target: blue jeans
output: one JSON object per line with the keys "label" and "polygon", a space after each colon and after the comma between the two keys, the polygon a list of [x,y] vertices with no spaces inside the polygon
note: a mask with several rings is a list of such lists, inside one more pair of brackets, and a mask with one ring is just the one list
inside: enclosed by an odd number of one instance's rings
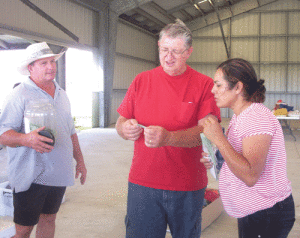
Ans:
{"label": "blue jeans", "polygon": [[294,224],[295,220],[295,211],[294,200],[291,194],[289,197],[282,201],[277,203],[272,207],[238,219],[239,237],[242,238],[286,238],[291,230]]}
{"label": "blue jeans", "polygon": [[126,238],[165,238],[167,226],[168,224],[173,238],[199,238],[201,234],[201,214],[203,205],[205,188],[197,191],[174,191],[155,189],[129,183],[128,187],[128,191],[127,214],[125,219],[126,231]]}

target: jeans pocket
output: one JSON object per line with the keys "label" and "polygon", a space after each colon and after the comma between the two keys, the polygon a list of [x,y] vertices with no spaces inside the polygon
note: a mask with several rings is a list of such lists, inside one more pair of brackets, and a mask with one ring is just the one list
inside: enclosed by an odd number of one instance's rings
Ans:
{"label": "jeans pocket", "polygon": [[129,219],[127,215],[125,215],[125,222],[124,220],[125,224],[126,229],[127,228],[129,224]]}

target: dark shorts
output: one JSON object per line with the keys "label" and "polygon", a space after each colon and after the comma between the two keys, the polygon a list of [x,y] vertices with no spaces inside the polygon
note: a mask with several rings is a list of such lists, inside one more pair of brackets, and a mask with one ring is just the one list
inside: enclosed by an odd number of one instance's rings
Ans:
{"label": "dark shorts", "polygon": [[14,222],[19,225],[26,226],[33,226],[37,224],[39,220],[40,214],[56,214],[60,207],[64,194],[66,190],[66,187],[47,186],[36,184],[32,184],[30,188],[26,191],[17,193],[13,192],[14,214]]}

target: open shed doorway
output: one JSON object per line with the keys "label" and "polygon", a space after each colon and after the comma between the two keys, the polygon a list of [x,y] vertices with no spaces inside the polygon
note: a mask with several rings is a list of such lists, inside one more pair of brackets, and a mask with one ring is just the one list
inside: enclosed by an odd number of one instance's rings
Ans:
{"label": "open shed doorway", "polygon": [[83,129],[92,127],[92,109],[93,101],[92,103],[93,92],[98,92],[103,91],[103,78],[101,78],[102,73],[98,70],[101,70],[97,66],[92,51],[81,50],[72,48],[69,48],[66,53],[66,91],[71,103],[71,107],[72,113],[76,126]]}
{"label": "open shed doorway", "polygon": [[17,70],[18,63],[19,63],[22,56],[23,56],[23,51],[25,50],[1,50],[0,53],[0,113],[5,99],[9,94],[13,88],[13,86],[17,83],[24,81],[25,78],[26,80],[26,76],[21,75]]}
{"label": "open shed doorway", "polygon": [[[101,73],[96,65],[92,51],[81,50],[72,48],[69,48],[66,53],[66,91],[71,103],[71,108],[76,127],[82,128],[83,129],[92,127],[92,100],[93,92],[98,92],[103,91],[103,80],[101,77]],[[27,77],[20,74],[17,70],[18,64],[24,56],[24,50],[1,50],[0,55],[0,114],[5,99],[11,91],[16,83],[24,81]]]}

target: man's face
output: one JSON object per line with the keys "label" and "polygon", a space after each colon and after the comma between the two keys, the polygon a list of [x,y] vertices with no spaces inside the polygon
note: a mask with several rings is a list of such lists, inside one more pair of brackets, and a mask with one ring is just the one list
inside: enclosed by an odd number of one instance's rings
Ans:
{"label": "man's face", "polygon": [[180,38],[176,38],[174,39],[164,35],[158,43],[159,49],[159,55],[160,63],[166,73],[172,76],[180,75],[184,73],[186,69],[186,62],[192,52],[192,47],[188,48],[186,46],[184,40]]}
{"label": "man's face", "polygon": [[47,58],[41,59],[36,61],[31,65],[28,66],[28,69],[30,73],[30,77],[35,81],[43,82],[47,82],[51,81],[55,78],[56,74],[56,69],[57,71],[55,57],[49,57]]}

